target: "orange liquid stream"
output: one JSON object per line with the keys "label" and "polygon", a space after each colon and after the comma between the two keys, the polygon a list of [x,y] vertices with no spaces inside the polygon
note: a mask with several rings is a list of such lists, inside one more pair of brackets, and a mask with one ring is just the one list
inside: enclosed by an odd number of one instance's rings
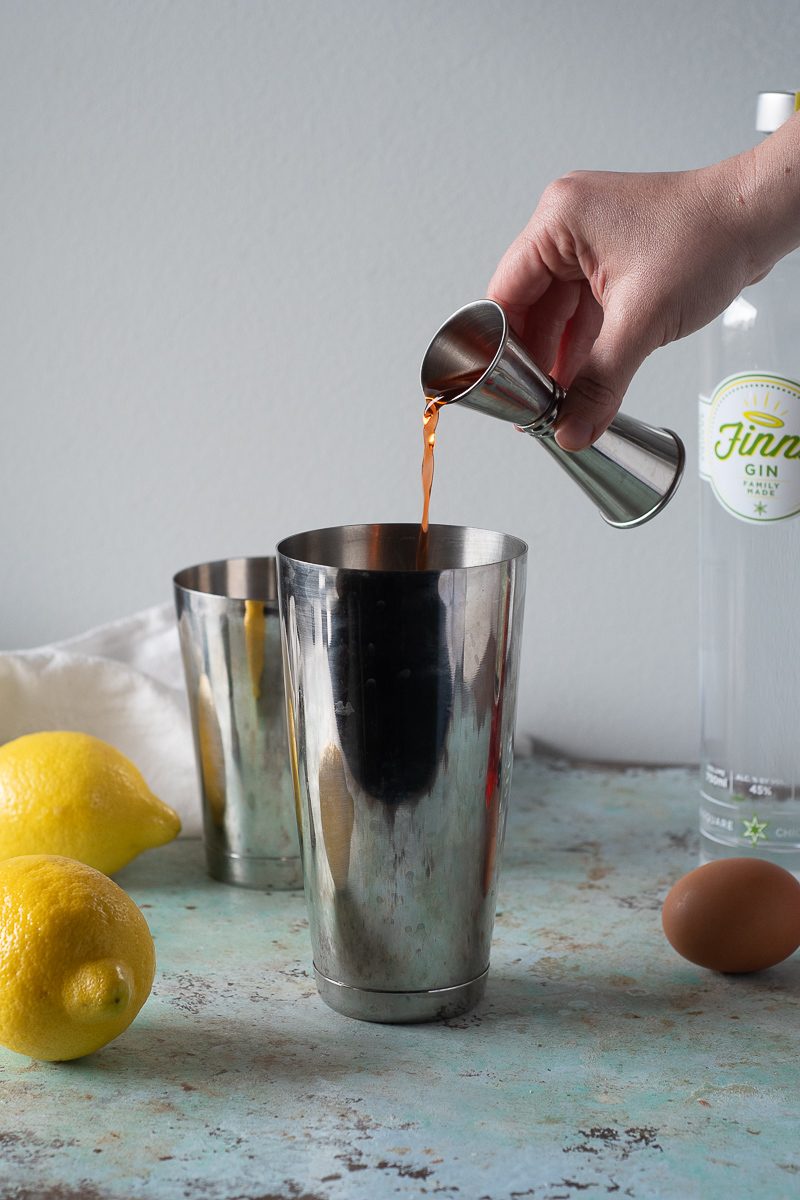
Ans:
{"label": "orange liquid stream", "polygon": [[427,562],[429,518],[430,499],[434,474],[434,449],[440,409],[445,402],[444,398],[436,397],[426,397],[423,418],[423,451],[422,470],[423,508],[417,552],[417,569],[425,569]]}
{"label": "orange liquid stream", "polygon": [[434,453],[436,433],[439,417],[439,410],[444,403],[443,399],[426,397],[425,409],[423,415],[423,457],[422,466],[423,510],[421,522],[421,529],[424,533],[428,533],[430,499],[434,474]]}

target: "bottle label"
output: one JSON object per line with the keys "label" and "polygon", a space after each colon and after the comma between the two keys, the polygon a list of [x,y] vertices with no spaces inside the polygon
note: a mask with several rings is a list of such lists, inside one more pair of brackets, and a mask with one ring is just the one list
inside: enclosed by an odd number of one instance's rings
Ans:
{"label": "bottle label", "polygon": [[796,850],[800,845],[800,811],[796,802],[800,798],[796,787],[780,779],[736,771],[705,759],[701,768],[700,831],[705,840],[748,852],[759,847],[762,852]]}
{"label": "bottle label", "polygon": [[771,373],[743,373],[730,376],[721,382],[710,397],[700,397],[700,475],[709,482],[721,505],[736,518],[753,523],[780,521],[800,514],[800,383]]}

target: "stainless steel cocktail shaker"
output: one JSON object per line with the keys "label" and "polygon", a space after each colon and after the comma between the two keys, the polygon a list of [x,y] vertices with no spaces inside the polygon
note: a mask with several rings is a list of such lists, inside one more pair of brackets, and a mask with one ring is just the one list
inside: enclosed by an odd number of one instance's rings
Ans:
{"label": "stainless steel cocktail shaker", "polygon": [[640,525],[661,511],[674,494],[682,474],[685,456],[682,441],[671,431],[655,428],[627,415],[618,415],[592,447],[575,453],[561,450],[552,433],[565,392],[557,383],[539,368],[510,329],[503,307],[488,299],[465,305],[447,320],[431,341],[422,363],[421,381],[424,394],[507,421],[537,439],[593,501],[608,524],[622,528]]}
{"label": "stainless steel cocktail shaker", "polygon": [[496,893],[510,785],[527,548],[519,538],[482,529],[430,526],[426,569],[417,569],[418,525],[356,525],[312,531],[287,538],[277,546],[289,735],[316,982],[321,997],[341,1014],[372,1021],[424,1021],[461,1014],[480,1000],[488,971]]}
{"label": "stainless steel cocktail shaker", "polygon": [[286,733],[275,558],[228,559],[196,565],[180,571],[174,579],[176,609],[195,744],[203,813],[205,845],[209,873],[217,880],[246,887],[290,889],[303,886]]}

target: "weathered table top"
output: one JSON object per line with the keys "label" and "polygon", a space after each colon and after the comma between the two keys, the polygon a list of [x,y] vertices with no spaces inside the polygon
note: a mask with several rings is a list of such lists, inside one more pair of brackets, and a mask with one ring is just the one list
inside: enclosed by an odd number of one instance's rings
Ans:
{"label": "weathered table top", "polygon": [[476,1013],[442,1025],[391,1027],[349,1021],[321,1005],[308,974],[310,952],[302,895],[241,892],[206,879],[200,842],[183,841],[141,857],[117,878],[145,910],[158,948],[159,967],[153,995],[129,1032],[94,1056],[71,1064],[45,1065],[0,1050],[0,1193],[4,1200],[130,1198],[220,1200],[366,1200],[434,1196],[447,1200],[563,1200],[613,1196],[641,1198],[796,1197],[800,1189],[800,1143],[797,1138],[800,958],[754,977],[720,977],[689,965],[674,954],[661,934],[659,907],[670,883],[695,864],[695,779],[689,770],[568,770],[521,761],[517,767],[489,989]]}

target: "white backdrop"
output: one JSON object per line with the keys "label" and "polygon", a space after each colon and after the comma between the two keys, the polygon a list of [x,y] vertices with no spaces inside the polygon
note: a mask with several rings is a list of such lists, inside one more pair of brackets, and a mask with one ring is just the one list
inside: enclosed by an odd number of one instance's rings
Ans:
{"label": "white backdrop", "polygon": [[[0,649],[36,645],[169,598],[173,571],[203,558],[265,553],[287,532],[338,522],[417,519],[420,508],[420,358],[431,335],[453,308],[482,295],[495,264],[551,178],[572,168],[667,169],[697,166],[751,145],[755,92],[799,86],[800,5],[787,0],[754,5],[737,0],[522,0],[277,2],[270,0],[0,0],[0,388],[2,392]],[[531,543],[519,733],[583,757],[653,762],[696,758],[696,392],[698,339],[657,353],[633,383],[628,411],[682,431],[690,451],[686,482],[663,517],[637,531],[608,530],[588,503],[532,441],[470,413],[447,412],[441,420],[432,519],[506,529]]]}

